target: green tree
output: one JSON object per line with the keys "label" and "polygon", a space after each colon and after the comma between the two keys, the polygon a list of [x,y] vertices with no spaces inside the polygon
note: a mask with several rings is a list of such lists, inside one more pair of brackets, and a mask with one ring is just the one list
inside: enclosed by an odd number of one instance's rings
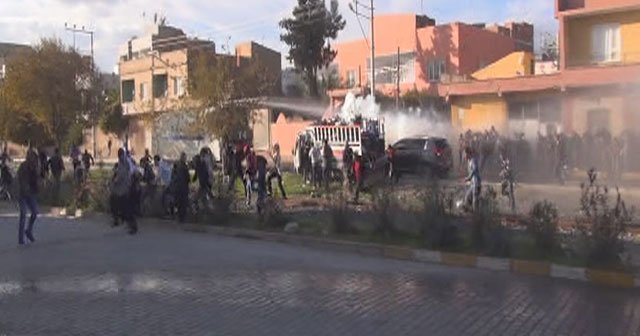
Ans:
{"label": "green tree", "polygon": [[100,118],[100,127],[102,131],[108,134],[114,134],[119,138],[127,130],[129,122],[128,119],[124,116],[122,106],[120,103],[119,91],[112,91],[106,95]]}
{"label": "green tree", "polygon": [[51,144],[62,145],[68,141],[78,141],[78,129],[82,129],[89,119],[86,107],[91,100],[86,87],[91,85],[91,64],[72,49],[64,46],[59,39],[44,39],[33,48],[18,52],[8,61],[6,80],[2,88],[3,114],[2,135],[9,140],[37,145]]}
{"label": "green tree", "polygon": [[189,92],[193,106],[197,115],[195,119],[194,131],[210,133],[216,137],[225,140],[236,138],[240,132],[248,132],[253,110],[259,107],[261,97],[270,91],[273,85],[277,80],[271,77],[259,60],[242,59],[238,65],[236,58],[223,55],[217,55],[204,51],[196,51],[189,64]]}
{"label": "green tree", "polygon": [[280,39],[290,47],[287,59],[293,62],[296,68],[304,72],[311,96],[319,96],[317,77],[318,69],[328,66],[338,54],[327,40],[337,38],[339,32],[344,29],[346,22],[338,10],[338,0],[331,0],[329,9],[325,6],[325,0],[298,0],[297,6],[293,9],[291,18],[286,18],[280,21],[280,26],[284,31]]}

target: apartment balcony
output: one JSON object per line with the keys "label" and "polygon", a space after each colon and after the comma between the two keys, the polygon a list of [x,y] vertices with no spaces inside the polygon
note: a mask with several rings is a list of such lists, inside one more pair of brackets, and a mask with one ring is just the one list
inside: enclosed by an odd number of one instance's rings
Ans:
{"label": "apartment balcony", "polygon": [[582,15],[600,12],[604,13],[617,11],[629,8],[640,8],[640,0],[556,0],[556,16],[567,16]]}

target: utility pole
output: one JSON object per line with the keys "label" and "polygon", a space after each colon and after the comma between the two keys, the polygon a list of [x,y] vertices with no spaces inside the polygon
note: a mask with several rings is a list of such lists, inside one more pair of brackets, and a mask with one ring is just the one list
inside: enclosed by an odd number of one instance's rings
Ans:
{"label": "utility pole", "polygon": [[[362,4],[357,0],[354,0],[353,4],[349,3],[349,7],[351,11],[355,13],[358,18],[362,17],[370,20],[370,36],[371,40],[370,51],[371,55],[370,56],[370,94],[375,101],[375,60],[375,33],[374,18],[375,12],[374,5],[374,1],[370,0],[370,4],[369,6]],[[358,9],[361,7],[370,11],[370,17],[359,13]],[[362,26],[359,27],[362,29]],[[364,35],[364,29],[363,32]],[[366,41],[366,35],[365,38]]]}
{"label": "utility pole", "polygon": [[400,88],[400,49],[399,45],[397,50],[396,73],[396,110],[399,110],[399,106]]}
{"label": "utility pole", "polygon": [[[93,87],[94,73],[95,69],[94,58],[94,31],[85,29],[85,25],[78,29],[76,24],[71,25],[65,22],[65,30],[73,32],[74,44],[74,51],[76,47],[76,41],[75,37],[77,33],[85,34],[90,36],[90,50],[91,55],[90,64],[90,82]],[[96,120],[92,120],[92,148],[93,156],[97,158],[96,130],[95,121]],[[94,118],[97,113],[96,109],[97,101],[94,101],[92,105],[93,113],[92,112]],[[98,97],[93,97],[96,99]]]}
{"label": "utility pole", "polygon": [[375,103],[375,37],[374,32],[375,34],[374,21],[374,1],[370,0],[370,9],[371,13],[370,22],[371,26],[370,30],[371,40],[371,91],[370,93]]}

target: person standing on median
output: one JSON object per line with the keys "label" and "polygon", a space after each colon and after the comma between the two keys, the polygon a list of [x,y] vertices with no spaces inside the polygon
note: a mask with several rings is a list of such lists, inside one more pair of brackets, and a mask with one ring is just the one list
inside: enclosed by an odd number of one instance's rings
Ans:
{"label": "person standing on median", "polygon": [[131,189],[133,177],[130,171],[130,162],[124,149],[118,149],[118,163],[113,176],[111,189],[116,215],[129,225],[129,234],[136,234],[138,230],[135,215],[135,205],[132,201]]}
{"label": "person standing on median", "polygon": [[[17,174],[19,189],[19,198],[18,200],[20,213],[19,220],[18,242],[20,246],[25,244],[25,236],[31,243],[36,242],[33,233],[33,227],[38,215],[37,198],[39,179],[38,155],[31,149],[27,153],[26,160],[20,164]],[[30,213],[30,217],[28,225],[25,230],[26,213],[28,209]]]}

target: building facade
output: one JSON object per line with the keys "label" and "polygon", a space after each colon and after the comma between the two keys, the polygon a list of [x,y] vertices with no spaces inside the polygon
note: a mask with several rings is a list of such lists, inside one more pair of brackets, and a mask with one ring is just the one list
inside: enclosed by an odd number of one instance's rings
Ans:
{"label": "building facade", "polygon": [[8,59],[14,55],[21,50],[24,50],[30,48],[29,46],[25,45],[10,43],[0,43],[0,84],[6,76],[7,72],[7,65]]}
{"label": "building facade", "polygon": [[[434,19],[414,14],[401,14],[399,15],[378,15],[375,20],[375,36],[376,90],[388,94],[394,94],[399,89],[402,93],[415,89],[437,94],[437,83],[465,80],[474,72],[517,50],[528,50],[533,44],[533,26],[525,23],[509,23],[505,26],[472,25],[456,22],[437,26]],[[344,86],[348,88],[365,87],[369,85],[370,69],[370,41],[364,39],[335,44],[337,55],[334,62]]]}
{"label": "building facade", "polygon": [[[138,155],[148,148],[151,152],[170,157],[177,157],[181,151],[193,155],[201,146],[211,146],[215,151],[219,146],[217,140],[193,127],[194,119],[192,102],[189,98],[188,88],[190,64],[197,53],[204,52],[216,54],[215,46],[212,42],[189,38],[178,28],[154,25],[141,37],[132,39],[122,46],[119,57],[119,67],[121,99],[124,115],[129,118],[129,128],[122,140]],[[254,42],[240,43],[236,48],[236,55],[217,55],[221,57],[235,58],[236,66],[241,67],[250,60],[259,60],[266,70],[276,78],[280,78],[281,62],[279,53]],[[279,92],[279,82],[277,86]]]}
{"label": "building facade", "polygon": [[556,16],[559,22],[559,71],[543,75],[527,74],[519,76],[500,76],[489,74],[479,80],[440,85],[438,93],[450,102],[452,123],[458,130],[473,129],[479,130],[494,126],[506,132],[522,132],[534,139],[538,133],[571,132],[583,133],[606,129],[614,135],[619,135],[627,131],[640,131],[637,107],[640,100],[640,0],[554,0],[556,4]]}

